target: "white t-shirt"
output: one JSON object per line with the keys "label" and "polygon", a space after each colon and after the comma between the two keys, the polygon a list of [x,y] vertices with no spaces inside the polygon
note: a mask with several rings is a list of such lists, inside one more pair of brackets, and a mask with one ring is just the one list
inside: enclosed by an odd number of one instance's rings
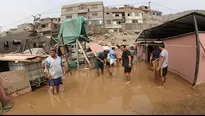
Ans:
{"label": "white t-shirt", "polygon": [[51,74],[52,79],[56,79],[63,76],[62,67],[62,63],[63,65],[62,60],[58,55],[56,59],[55,59],[50,56],[46,59],[46,67],[48,68],[49,72],[50,76]]}
{"label": "white t-shirt", "polygon": [[161,61],[162,56],[166,58],[165,59],[161,67],[162,68],[164,68],[168,66],[168,51],[166,50],[162,50],[160,54],[160,59]]}

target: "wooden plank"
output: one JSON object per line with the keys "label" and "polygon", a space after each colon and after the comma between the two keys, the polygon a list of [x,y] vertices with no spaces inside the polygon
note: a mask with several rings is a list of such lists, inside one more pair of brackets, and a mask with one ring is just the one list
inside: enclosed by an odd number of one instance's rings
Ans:
{"label": "wooden plank", "polygon": [[76,39],[76,47],[77,59],[77,68],[78,70],[80,66],[79,65],[79,50],[78,41],[77,40],[79,39]]}
{"label": "wooden plank", "polygon": [[83,54],[87,61],[90,66],[90,62],[84,50],[83,49],[83,48],[80,42],[78,41],[80,40],[76,40],[79,45],[80,49],[82,50]]}
{"label": "wooden plank", "polygon": [[12,71],[4,72],[0,73],[0,78],[2,82],[2,83],[7,95],[10,95],[15,97],[16,96],[21,95],[27,92],[31,91],[31,88],[27,72],[25,71],[27,70],[14,70],[16,71]]}

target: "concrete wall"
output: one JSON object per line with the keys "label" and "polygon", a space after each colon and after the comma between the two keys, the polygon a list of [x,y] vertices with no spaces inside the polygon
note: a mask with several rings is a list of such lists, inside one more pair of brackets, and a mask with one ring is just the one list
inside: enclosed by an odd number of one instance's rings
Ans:
{"label": "concrete wall", "polygon": [[191,83],[193,83],[194,79],[195,70],[196,60],[196,43],[195,36],[194,34],[191,34],[182,36],[178,37],[175,37],[165,40],[164,41],[165,46],[169,54],[169,64],[168,69],[173,72],[178,74],[184,78],[186,80]]}
{"label": "concrete wall", "polygon": [[154,26],[155,25],[149,24],[141,24],[135,23],[137,24],[130,23],[132,24],[126,23],[120,25],[122,25],[122,30],[142,30],[150,28]]}
{"label": "concrete wall", "polygon": [[[201,45],[200,47],[200,59],[199,70],[198,74],[197,83],[195,84],[198,84],[205,83],[205,70],[204,72],[205,66],[205,53]],[[203,46],[204,48],[205,46],[205,33],[199,33],[199,38]]]}

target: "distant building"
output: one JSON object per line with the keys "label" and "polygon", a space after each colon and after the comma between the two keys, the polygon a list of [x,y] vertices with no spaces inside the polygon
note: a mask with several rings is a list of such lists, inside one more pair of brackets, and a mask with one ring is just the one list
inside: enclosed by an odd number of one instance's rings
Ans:
{"label": "distant building", "polygon": [[157,17],[161,16],[162,12],[154,10],[150,10],[150,8],[146,6],[141,6],[138,8],[137,8],[133,6],[127,5],[123,5],[125,6],[117,8],[115,7],[106,7],[104,11],[105,28],[110,29],[114,31],[127,30],[142,30],[146,28],[151,28],[149,27],[153,25],[151,24],[145,24],[144,21],[145,18],[149,17],[149,20],[152,20],[151,17]]}
{"label": "distant building", "polygon": [[87,2],[85,3],[80,3],[76,4],[66,5],[62,7],[61,16],[61,21],[63,21],[68,18],[74,18],[80,16],[84,16],[85,18],[89,20],[89,24],[103,24],[103,9],[104,7],[103,2]]}
{"label": "distant building", "polygon": [[43,18],[45,19],[40,19],[40,20],[36,25],[36,31],[40,33],[43,33],[43,35],[51,34],[53,30],[54,33],[57,29],[58,31],[60,27],[60,18]]}
{"label": "distant building", "polygon": [[25,24],[18,25],[17,28],[13,28],[7,31],[5,31],[1,33],[0,32],[0,37],[4,37],[4,36],[13,34],[21,32],[28,31],[29,32],[30,31],[34,31],[35,28],[33,24],[31,23],[23,23]]}
{"label": "distant building", "polygon": [[18,32],[25,31],[33,31],[35,29],[33,24],[31,23],[25,23],[17,26],[17,30]]}

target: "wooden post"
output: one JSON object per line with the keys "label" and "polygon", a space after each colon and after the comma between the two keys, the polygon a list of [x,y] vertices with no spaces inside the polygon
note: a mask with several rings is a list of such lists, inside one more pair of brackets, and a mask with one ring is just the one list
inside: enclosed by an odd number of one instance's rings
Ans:
{"label": "wooden post", "polygon": [[84,50],[83,49],[83,48],[81,44],[78,39],[76,40],[78,44],[84,55],[84,56],[90,66],[90,62]]}
{"label": "wooden post", "polygon": [[[69,53],[65,52],[65,55],[64,53],[68,67],[69,70],[69,64],[67,54]],[[61,33],[62,42],[64,49],[64,51],[66,51],[65,48],[64,40],[62,35]],[[59,46],[58,45],[58,47],[59,47]],[[67,69],[67,71],[68,71],[68,70]]]}
{"label": "wooden post", "polygon": [[77,68],[79,71],[79,52],[78,39],[76,39],[76,47],[77,59]]}

